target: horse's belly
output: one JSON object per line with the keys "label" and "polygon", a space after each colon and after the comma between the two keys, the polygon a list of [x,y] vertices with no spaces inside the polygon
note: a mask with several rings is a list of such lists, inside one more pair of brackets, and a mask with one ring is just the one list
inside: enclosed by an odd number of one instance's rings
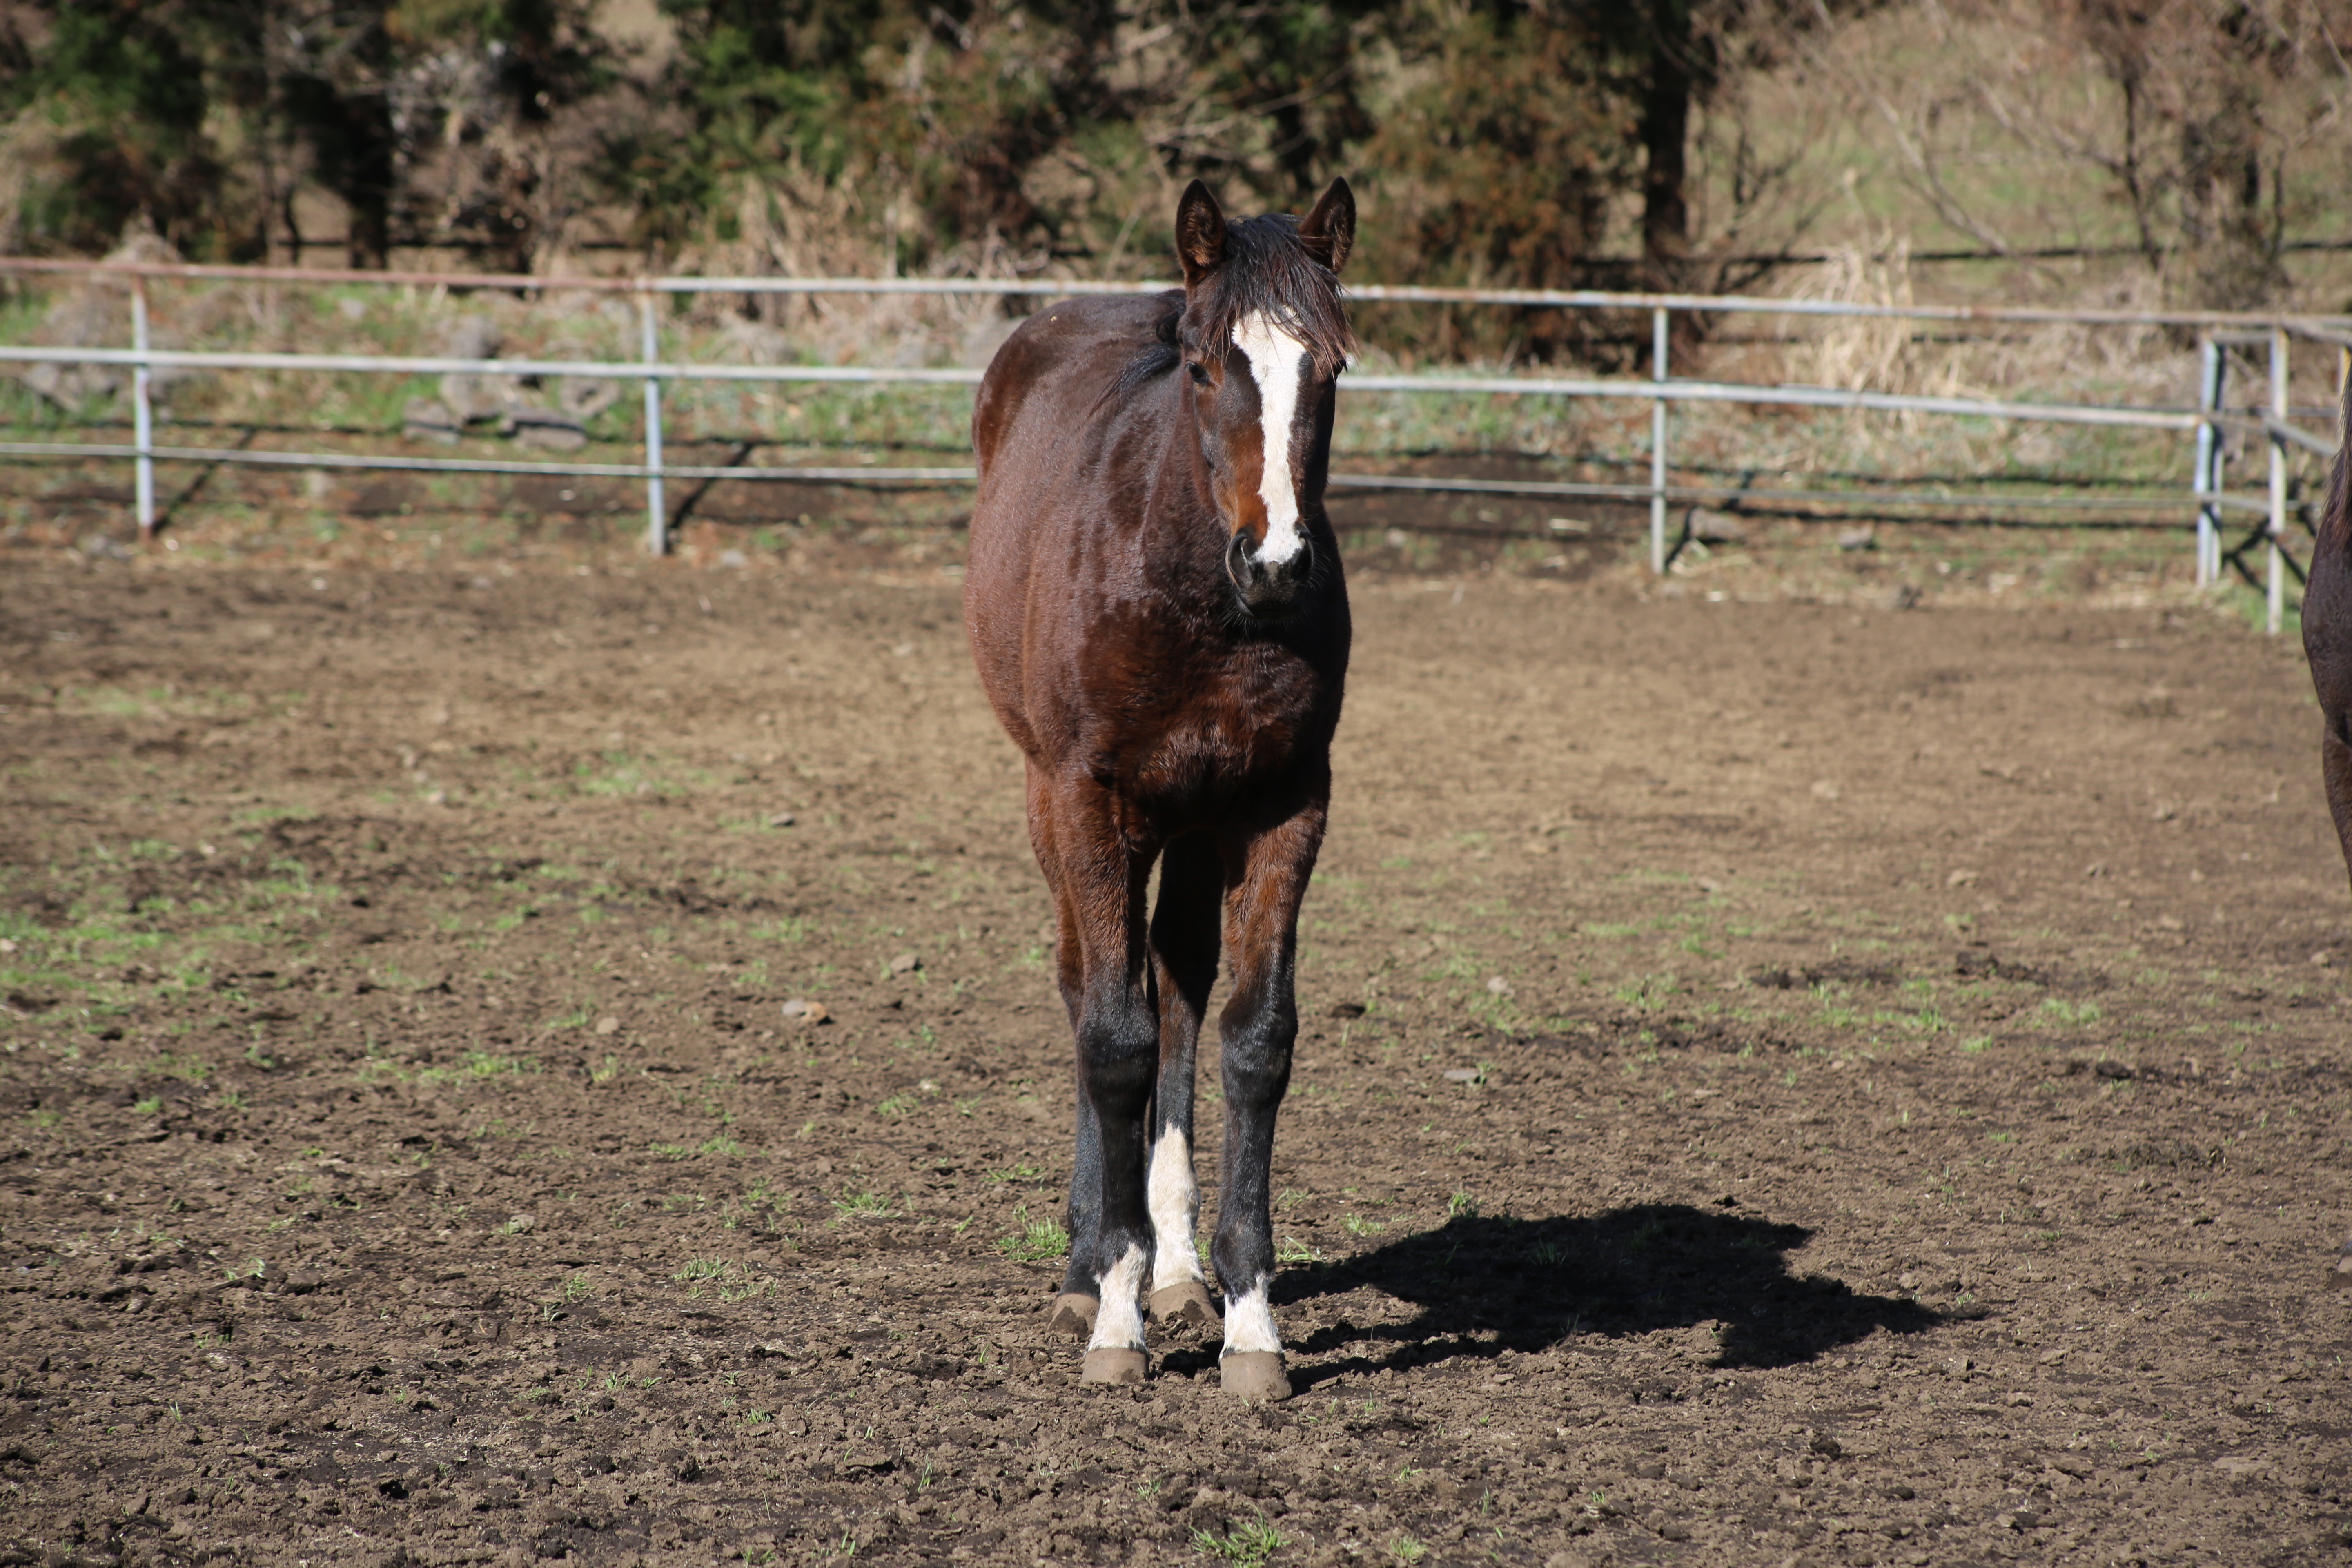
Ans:
{"label": "horse's belly", "polygon": [[1162,735],[1133,738],[1118,752],[1112,768],[1123,791],[1174,829],[1204,825],[1219,817],[1237,800],[1261,798],[1269,789],[1277,790],[1305,764],[1324,755],[1327,748],[1309,740],[1309,732],[1322,731],[1311,710],[1266,719],[1247,726],[1190,726]]}

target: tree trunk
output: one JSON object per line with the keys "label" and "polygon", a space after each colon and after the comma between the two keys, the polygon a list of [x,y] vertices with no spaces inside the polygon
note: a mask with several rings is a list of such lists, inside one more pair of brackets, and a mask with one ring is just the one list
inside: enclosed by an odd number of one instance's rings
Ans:
{"label": "tree trunk", "polygon": [[1652,47],[1638,130],[1645,158],[1643,184],[1643,258],[1645,283],[1654,290],[1674,290],[1686,285],[1689,243],[1687,205],[1685,191],[1687,133],[1691,102],[1699,75],[1690,0],[1654,0],[1648,8]]}

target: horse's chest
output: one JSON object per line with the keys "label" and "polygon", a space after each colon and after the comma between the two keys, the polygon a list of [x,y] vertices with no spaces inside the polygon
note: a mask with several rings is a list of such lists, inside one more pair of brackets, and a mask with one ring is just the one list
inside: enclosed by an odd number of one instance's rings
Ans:
{"label": "horse's chest", "polygon": [[1289,771],[1307,751],[1327,741],[1328,725],[1321,721],[1320,683],[1310,679],[1283,681],[1210,679],[1190,688],[1183,701],[1160,708],[1121,737],[1116,767],[1130,789],[1142,796],[1178,799],[1223,796]]}

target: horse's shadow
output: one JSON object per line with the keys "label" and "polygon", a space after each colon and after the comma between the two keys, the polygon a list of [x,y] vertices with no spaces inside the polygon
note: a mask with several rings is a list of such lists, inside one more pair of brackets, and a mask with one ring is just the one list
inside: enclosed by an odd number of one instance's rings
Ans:
{"label": "horse's shadow", "polygon": [[1806,1228],[1681,1205],[1647,1205],[1614,1209],[1592,1216],[1534,1219],[1464,1215],[1345,1259],[1285,1267],[1277,1276],[1276,1300],[1302,1303],[1370,1287],[1420,1309],[1404,1323],[1338,1323],[1310,1331],[1291,1347],[1305,1357],[1369,1342],[1389,1346],[1384,1353],[1360,1353],[1307,1370],[1307,1380],[1542,1349],[1584,1334],[1621,1337],[1712,1322],[1717,1325],[1717,1367],[1773,1367],[1805,1362],[1879,1330],[1914,1334],[1947,1320],[1909,1299],[1857,1294],[1838,1279],[1791,1271],[1787,1256],[1811,1240]]}

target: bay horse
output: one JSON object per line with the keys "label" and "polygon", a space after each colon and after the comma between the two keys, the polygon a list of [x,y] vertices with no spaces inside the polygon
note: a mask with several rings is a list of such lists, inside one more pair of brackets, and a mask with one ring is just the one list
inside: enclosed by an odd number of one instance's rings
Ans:
{"label": "bay horse", "polygon": [[2325,724],[2321,745],[2323,783],[2349,874],[2352,870],[2352,496],[2347,496],[2347,456],[2344,443],[2352,443],[2352,376],[2344,385],[2338,449],[2305,583],[2300,615],[2305,647]]}
{"label": "bay horse", "polygon": [[[1272,1143],[1296,1037],[1297,916],[1324,835],[1351,626],[1336,540],[1323,506],[1338,376],[1354,346],[1336,280],[1353,244],[1355,201],[1336,181],[1303,220],[1276,214],[1231,223],[1198,180],[1181,198],[1174,231],[1183,288],[1147,298],[1087,298],[1047,306],[1009,336],[984,374],[972,420],[979,479],[964,591],[966,626],[985,695],[1026,762],[1027,826],[1056,910],[1056,978],[1076,1039],[1077,1098],[1069,1259],[1052,1325],[1088,1335],[1082,1381],[1137,1384],[1147,1373],[1144,1291],[1154,1317],[1205,1329],[1219,1319],[1199,1258],[1192,1131],[1196,1041],[1223,949],[1231,989],[1219,1018],[1225,1135],[1213,1258],[1223,1295],[1221,1386],[1245,1398],[1280,1399],[1292,1392],[1268,1296],[1275,1261],[1268,1203]],[[1147,926],[1147,887],[1157,862],[1160,889]]]}

